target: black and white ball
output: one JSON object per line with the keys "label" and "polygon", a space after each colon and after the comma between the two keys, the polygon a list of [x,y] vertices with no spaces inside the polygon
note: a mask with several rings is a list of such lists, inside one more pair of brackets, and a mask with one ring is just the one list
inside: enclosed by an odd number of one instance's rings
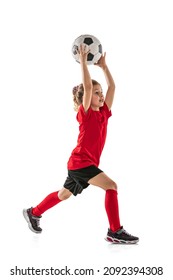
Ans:
{"label": "black and white ball", "polygon": [[85,34],[80,36],[75,39],[72,45],[72,54],[75,60],[80,64],[79,55],[77,51],[81,44],[87,45],[86,46],[88,51],[89,50],[90,50],[87,57],[87,64],[90,65],[96,63],[97,63],[100,58],[102,54],[102,46],[99,40],[94,36],[93,35],[89,35]]}

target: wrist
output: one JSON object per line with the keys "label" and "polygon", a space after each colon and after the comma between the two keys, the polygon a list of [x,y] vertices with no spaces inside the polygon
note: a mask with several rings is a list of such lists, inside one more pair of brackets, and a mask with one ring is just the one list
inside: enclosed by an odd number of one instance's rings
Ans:
{"label": "wrist", "polygon": [[86,60],[82,60],[79,62],[83,65],[87,65],[87,61]]}
{"label": "wrist", "polygon": [[107,65],[106,64],[102,66],[102,70],[105,71],[108,69]]}

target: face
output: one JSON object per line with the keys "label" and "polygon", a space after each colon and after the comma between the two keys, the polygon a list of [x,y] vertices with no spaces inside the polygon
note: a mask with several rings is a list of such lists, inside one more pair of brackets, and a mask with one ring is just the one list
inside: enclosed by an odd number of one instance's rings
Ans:
{"label": "face", "polygon": [[101,86],[98,84],[93,86],[92,97],[91,102],[91,106],[93,110],[99,110],[99,108],[103,106],[104,102],[104,97],[103,95]]}

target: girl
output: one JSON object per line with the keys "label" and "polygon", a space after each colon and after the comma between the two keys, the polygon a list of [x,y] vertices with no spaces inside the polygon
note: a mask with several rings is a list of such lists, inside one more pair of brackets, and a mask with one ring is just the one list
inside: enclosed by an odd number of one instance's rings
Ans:
{"label": "girl", "polygon": [[87,64],[87,56],[89,51],[86,51],[85,45],[81,45],[79,49],[80,62],[82,75],[82,84],[79,85],[73,88],[73,99],[75,108],[77,112],[77,120],[79,123],[79,134],[76,147],[72,152],[67,164],[68,170],[68,176],[63,186],[60,190],[50,194],[39,204],[35,207],[28,208],[23,210],[24,217],[27,222],[30,229],[37,234],[43,232],[39,225],[41,216],[44,212],[62,201],[68,199],[73,194],[75,196],[80,193],[91,184],[102,188],[105,192],[105,208],[109,223],[109,228],[105,239],[110,242],[115,243],[136,243],[139,241],[138,237],[133,236],[126,232],[120,223],[119,214],[117,192],[117,184],[105,174],[102,170],[98,168],[101,154],[106,140],[107,128],[108,120],[111,115],[111,108],[113,101],[115,89],[115,84],[106,62],[106,53],[104,53],[96,65],[102,68],[108,87],[106,95],[104,99],[101,85],[96,81],[91,79]]}

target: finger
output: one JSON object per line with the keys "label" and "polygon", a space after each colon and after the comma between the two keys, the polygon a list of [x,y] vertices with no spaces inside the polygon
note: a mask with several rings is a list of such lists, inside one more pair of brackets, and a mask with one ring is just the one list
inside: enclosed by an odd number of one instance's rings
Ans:
{"label": "finger", "polygon": [[82,52],[83,48],[82,44],[80,44],[79,48],[80,54]]}
{"label": "finger", "polygon": [[90,49],[87,49],[89,50],[85,53],[88,55],[90,51]]}
{"label": "finger", "polygon": [[81,52],[81,45],[79,45],[76,50],[79,55]]}
{"label": "finger", "polygon": [[88,54],[90,51],[89,45],[88,47],[85,43],[83,50],[84,52],[84,54]]}

